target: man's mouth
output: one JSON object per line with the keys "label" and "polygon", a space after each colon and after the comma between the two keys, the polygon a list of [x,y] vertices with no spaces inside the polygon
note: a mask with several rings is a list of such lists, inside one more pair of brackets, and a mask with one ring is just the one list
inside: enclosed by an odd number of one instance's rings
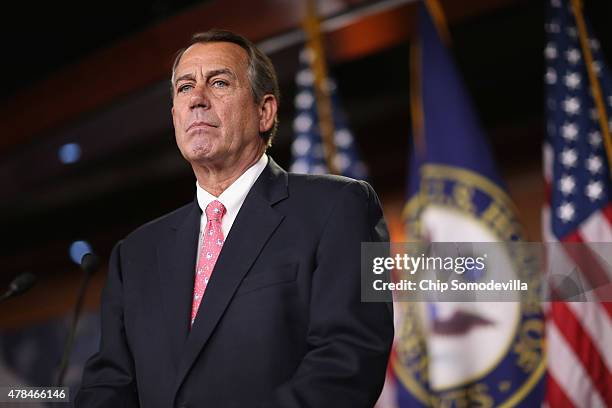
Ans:
{"label": "man's mouth", "polygon": [[194,130],[192,129],[211,128],[215,128],[219,126],[215,124],[210,122],[202,121],[196,121],[191,124],[187,129],[187,131]]}

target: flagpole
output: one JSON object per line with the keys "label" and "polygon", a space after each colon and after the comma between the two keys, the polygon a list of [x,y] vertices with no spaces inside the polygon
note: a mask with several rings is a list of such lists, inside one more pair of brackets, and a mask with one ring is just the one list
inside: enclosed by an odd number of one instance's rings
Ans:
{"label": "flagpole", "polygon": [[[422,101],[421,83],[422,79],[421,54],[421,46],[419,41],[414,41],[410,49],[411,70],[410,81],[410,99],[411,113],[413,125],[413,135],[415,143],[415,148],[419,156],[423,157],[425,155],[426,147],[424,135],[425,129]],[[425,5],[432,18],[438,34],[446,46],[451,46],[451,38],[444,12],[439,0],[424,0]]]}
{"label": "flagpole", "polygon": [[420,41],[416,41],[411,44],[410,51],[410,106],[411,110],[414,146],[419,157],[424,157],[426,150],[424,134],[425,133],[424,124],[424,117],[422,103],[421,81],[422,77],[421,68],[421,48]]}
{"label": "flagpole", "polygon": [[312,58],[311,64],[314,75],[314,85],[319,126],[322,140],[325,160],[329,173],[335,174],[339,174],[334,161],[336,154],[336,148],[334,140],[334,133],[335,133],[328,81],[327,70],[321,36],[320,24],[316,9],[316,0],[307,0],[307,14],[303,25],[308,38],[307,46],[312,52],[311,58]]}
{"label": "flagpole", "polygon": [[612,176],[612,140],[610,134],[605,106],[603,101],[601,87],[597,75],[594,71],[593,66],[593,58],[589,44],[586,26],[582,13],[580,0],[571,0],[572,5],[579,33],[579,39],[584,56],[588,75],[592,93],[595,103],[597,109],[599,122],[603,137],[604,143],[610,173]]}
{"label": "flagpole", "polygon": [[444,44],[449,48],[452,44],[451,39],[450,32],[448,28],[447,20],[443,9],[439,1],[440,0],[425,0],[425,4],[431,16],[439,36]]}

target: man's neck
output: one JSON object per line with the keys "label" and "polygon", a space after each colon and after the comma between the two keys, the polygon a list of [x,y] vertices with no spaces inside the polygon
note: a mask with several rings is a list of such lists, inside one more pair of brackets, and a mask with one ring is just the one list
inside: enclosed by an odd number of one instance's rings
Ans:
{"label": "man's neck", "polygon": [[255,152],[246,159],[239,162],[232,166],[218,167],[210,165],[205,166],[193,165],[192,166],[198,182],[199,186],[215,197],[219,196],[243,174],[251,167],[258,162],[266,148]]}

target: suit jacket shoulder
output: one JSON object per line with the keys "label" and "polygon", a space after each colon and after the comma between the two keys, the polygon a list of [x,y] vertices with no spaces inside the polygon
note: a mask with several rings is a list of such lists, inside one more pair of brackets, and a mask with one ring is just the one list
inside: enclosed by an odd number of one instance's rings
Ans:
{"label": "suit jacket shoulder", "polygon": [[[308,214],[317,213],[319,220],[326,221],[334,211],[338,214],[349,213],[356,215],[360,214],[368,219],[369,224],[374,225],[383,220],[382,208],[379,198],[368,182],[341,176],[331,175],[313,175],[288,173],[288,186],[290,209],[299,213],[307,212]],[[382,240],[388,239],[388,234],[383,234]],[[304,215],[309,219],[313,215]]]}
{"label": "suit jacket shoulder", "polygon": [[297,189],[303,189],[311,193],[325,193],[332,194],[349,186],[352,186],[357,189],[363,189],[364,191],[371,190],[371,186],[366,182],[342,176],[334,175],[319,175],[292,173],[288,173],[289,179],[289,183],[290,193],[292,186]]}

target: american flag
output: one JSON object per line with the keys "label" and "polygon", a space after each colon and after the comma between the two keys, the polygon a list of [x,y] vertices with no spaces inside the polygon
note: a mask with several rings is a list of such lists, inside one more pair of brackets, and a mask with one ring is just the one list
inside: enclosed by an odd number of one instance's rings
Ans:
{"label": "american flag", "polygon": [[[612,79],[605,65],[599,43],[592,34],[592,30],[586,25],[586,37],[581,32],[581,12],[577,13],[572,6],[578,2],[562,0],[547,0],[547,17],[545,27],[547,41],[544,52],[546,63],[545,83],[546,87],[547,136],[544,146],[544,173],[547,189],[547,202],[543,211],[543,231],[545,239],[550,242],[584,243],[593,242],[612,242],[612,185],[608,161],[604,146],[604,136],[587,69],[587,61],[592,60],[591,68],[599,83],[608,120],[612,111]],[[547,317],[548,362],[547,403],[550,407],[599,407],[612,406],[612,303],[598,302],[551,302]],[[596,280],[611,282],[612,273],[604,267],[581,268],[581,261],[568,252],[563,252],[567,263],[576,265],[588,282]],[[583,51],[585,43],[589,47],[591,57]]]}
{"label": "american flag", "polygon": [[[318,174],[328,173],[328,167],[325,161],[324,148],[319,127],[314,85],[315,79],[311,63],[314,57],[312,49],[305,47],[300,54],[300,68],[296,75],[297,92],[295,99],[296,116],[293,123],[295,138],[292,144],[292,154],[293,160],[290,168],[292,172]],[[328,77],[326,82],[329,92],[333,114],[335,154],[334,165],[341,175],[358,179],[365,179],[367,175],[367,168],[359,158],[358,150],[352,133],[348,128],[345,116],[341,109],[336,83]]]}

